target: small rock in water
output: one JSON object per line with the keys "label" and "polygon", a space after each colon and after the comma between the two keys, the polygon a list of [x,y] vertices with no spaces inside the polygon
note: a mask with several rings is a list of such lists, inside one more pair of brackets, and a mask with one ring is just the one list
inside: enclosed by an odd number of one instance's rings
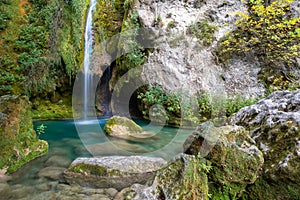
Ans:
{"label": "small rock in water", "polygon": [[63,178],[62,176],[63,172],[67,169],[66,168],[58,167],[47,167],[45,168],[44,168],[38,173],[39,177],[44,177],[54,180],[59,180]]}
{"label": "small rock in water", "polygon": [[105,193],[111,197],[115,197],[118,192],[117,190],[113,188],[108,188],[110,189],[106,189],[105,192]]}
{"label": "small rock in water", "polygon": [[51,157],[46,161],[45,165],[46,163],[46,166],[50,166],[63,167],[68,167],[72,161],[69,159],[63,156],[61,156],[55,155]]}

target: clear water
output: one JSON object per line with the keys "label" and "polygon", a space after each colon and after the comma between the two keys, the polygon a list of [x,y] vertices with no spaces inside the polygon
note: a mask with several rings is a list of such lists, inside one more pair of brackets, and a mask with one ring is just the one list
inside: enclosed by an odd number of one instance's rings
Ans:
{"label": "clear water", "polygon": [[[148,138],[129,139],[129,140],[107,137],[103,131],[101,131],[106,122],[106,119],[99,119],[101,120],[85,121],[81,123],[76,123],[72,120],[68,121],[40,121],[34,122],[35,129],[42,124],[46,126],[45,133],[40,135],[40,139],[46,140],[49,144],[49,152],[45,155],[30,162],[21,168],[11,176],[11,180],[7,181],[6,187],[9,186],[10,188],[1,193],[1,181],[0,184],[0,198],[9,199],[33,199],[34,195],[39,200],[41,194],[48,194],[50,189],[56,195],[65,190],[65,184],[62,175],[57,175],[67,168],[72,161],[78,157],[104,156],[125,155],[137,155],[161,157],[169,160],[183,150],[182,147],[184,141],[192,132],[192,130],[174,128],[170,127],[165,127],[149,124],[144,121],[136,121],[144,130],[153,133],[157,133],[153,136]],[[27,198],[18,193],[27,193],[32,192]],[[75,193],[72,185],[69,190]],[[62,191],[56,188],[62,188],[61,184],[64,186]],[[56,198],[63,199],[67,197],[56,197]]]}

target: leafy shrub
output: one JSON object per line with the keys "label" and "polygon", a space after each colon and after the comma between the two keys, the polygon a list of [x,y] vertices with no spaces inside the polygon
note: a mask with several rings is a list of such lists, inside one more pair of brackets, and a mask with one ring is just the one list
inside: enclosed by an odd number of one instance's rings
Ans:
{"label": "leafy shrub", "polygon": [[188,34],[190,34],[194,36],[199,39],[200,42],[201,40],[204,46],[210,46],[215,39],[215,38],[214,34],[217,29],[217,26],[211,23],[207,20],[204,20],[199,22],[191,24],[188,28]]}
{"label": "leafy shrub", "polygon": [[228,34],[220,43],[220,47],[217,51],[221,59],[226,60],[234,53],[239,53],[250,52],[257,56],[264,65],[267,66],[279,67],[283,63],[290,65],[293,59],[300,55],[300,29],[299,24],[300,18],[291,17],[290,5],[294,0],[275,0],[267,6],[263,0],[247,0],[245,3],[247,7],[247,13],[241,12],[237,13],[239,17],[235,24],[235,29]]}
{"label": "leafy shrub", "polygon": [[[222,119],[222,118],[230,116],[245,106],[249,106],[256,103],[258,99],[249,98],[245,98],[241,95],[237,95],[232,97],[219,97],[221,96],[214,97],[205,92],[199,94],[195,94],[187,99],[184,99],[184,95],[179,92],[165,92],[161,87],[157,86],[150,86],[146,91],[140,92],[137,98],[141,100],[139,109],[140,109],[145,119],[149,119],[148,115],[150,112],[152,116],[160,119],[165,116],[167,123],[172,124],[179,125],[181,119],[189,124],[197,124],[209,120]],[[174,124],[174,119],[179,121]],[[161,105],[159,106],[152,107],[155,105]]]}
{"label": "leafy shrub", "polygon": [[[128,11],[127,10],[128,14],[127,16],[128,17],[123,20],[122,32],[120,40],[119,45],[119,49],[123,50],[125,54],[125,55],[117,59],[117,69],[120,75],[121,74],[122,74],[133,68],[134,68],[144,63],[146,59],[145,50],[139,42],[138,39],[140,27],[138,12],[132,8],[134,10]],[[125,6],[127,2],[131,4],[130,6],[133,7],[133,2],[131,1],[126,1],[124,5]]]}
{"label": "leafy shrub", "polygon": [[163,89],[160,87],[154,87],[150,86],[147,91],[143,93],[143,92],[140,93],[137,98],[141,100],[142,104],[141,108],[139,109],[141,110],[144,117],[148,119],[148,114],[150,110],[153,105],[159,105],[163,106],[163,109],[159,109],[158,107],[154,108],[153,112],[151,113],[157,118],[166,117],[166,120],[169,121],[171,116],[171,115],[180,116],[180,104],[178,96],[172,93],[165,93]]}

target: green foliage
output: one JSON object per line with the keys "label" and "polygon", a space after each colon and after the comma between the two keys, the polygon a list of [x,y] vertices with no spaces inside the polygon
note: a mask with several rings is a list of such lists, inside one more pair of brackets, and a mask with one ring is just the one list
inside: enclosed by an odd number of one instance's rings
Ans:
{"label": "green foliage", "polygon": [[[144,63],[146,58],[145,51],[141,44],[138,41],[138,39],[140,27],[139,19],[137,10],[134,9],[134,1],[127,1],[130,2],[130,6],[133,10],[126,10],[127,14],[127,15],[123,21],[121,36],[119,45],[119,49],[122,50],[125,55],[117,59],[117,69],[119,72],[119,74],[122,74],[133,68],[134,68]],[[127,5],[125,0],[124,6]]]}
{"label": "green foliage", "polygon": [[237,194],[237,192],[236,192],[239,188],[233,185],[232,186],[228,185],[224,185],[223,187],[218,190],[214,191],[214,193],[210,196],[212,196],[211,198],[215,200],[236,200],[238,199]]}
{"label": "green foliage", "polygon": [[[199,162],[198,165],[198,167],[202,169],[202,171],[203,169],[205,173],[208,173],[212,170],[213,166],[211,166],[211,163],[205,162]],[[199,154],[198,152],[197,159],[201,160],[202,157],[200,153]]]}
{"label": "green foliage", "polygon": [[43,124],[42,124],[38,126],[36,131],[38,135],[43,134],[44,134],[47,127],[48,126],[46,126]]}
{"label": "green foliage", "polygon": [[246,98],[240,95],[238,95],[234,97],[230,97],[225,101],[226,115],[227,117],[233,115],[231,114],[235,113],[241,109],[241,108],[255,104],[257,101],[257,99],[251,98]]}
{"label": "green foliage", "polygon": [[247,0],[245,3],[247,7],[247,13],[240,12],[236,14],[240,17],[236,22],[234,30],[229,33],[221,42],[218,50],[217,51],[220,59],[224,61],[229,58],[235,53],[240,54],[238,53],[250,52],[257,56],[265,66],[280,67],[282,62],[288,65],[292,63],[293,59],[300,55],[300,29],[299,24],[300,18],[291,17],[290,5],[294,0],[275,0],[267,6],[263,0]]}
{"label": "green foliage", "polygon": [[300,85],[299,84],[299,77],[296,75],[291,71],[283,72],[285,71],[280,71],[268,68],[263,68],[259,73],[259,78],[265,85],[267,89],[267,95],[275,91],[282,90],[294,90],[299,89]]}
{"label": "green foliage", "polygon": [[164,107],[162,108],[157,107],[152,110],[152,116],[160,119],[165,117],[165,118],[167,122],[169,121],[171,116],[173,116],[171,115],[180,116],[180,99],[176,94],[172,93],[165,93],[165,91],[160,87],[154,87],[150,86],[147,91],[139,93],[138,97],[137,98],[141,100],[142,104],[140,109],[142,112],[144,117],[149,119],[148,116],[150,109],[153,105],[160,105]]}
{"label": "green foliage", "polygon": [[7,26],[9,21],[11,18],[10,14],[5,11],[1,5],[0,6],[0,12],[1,10],[0,15],[0,31],[4,30]]}
{"label": "green foliage", "polygon": [[[150,108],[152,112],[151,111],[152,116],[160,119],[164,116],[169,124],[174,124],[179,125],[181,120],[194,124],[197,124],[206,121],[210,119],[215,119],[224,117],[228,117],[242,108],[248,106],[255,104],[257,101],[257,99],[249,98],[245,98],[240,95],[229,97],[214,97],[205,92],[200,94],[195,94],[187,99],[182,98],[185,97],[179,92],[165,92],[161,87],[155,86],[150,86],[145,92],[141,91],[137,97],[141,102],[139,108],[142,112],[145,119],[149,119]],[[151,107],[154,105],[159,105],[163,107]],[[174,118],[177,123],[173,123]]]}
{"label": "green foliage", "polygon": [[210,46],[215,39],[215,38],[214,34],[217,29],[217,26],[213,24],[211,24],[207,19],[190,25],[189,26],[187,32],[187,33],[196,37],[200,41],[202,41],[203,45],[206,46]]}
{"label": "green foliage", "polygon": [[0,149],[1,153],[0,160],[0,169],[7,168],[7,173],[13,172],[25,163],[39,155],[42,155],[46,153],[48,149],[48,145],[47,142],[38,140],[37,136],[34,131],[32,126],[30,105],[28,99],[24,97],[18,97],[16,98],[12,97],[8,97],[0,99],[0,111],[4,112],[5,116],[0,120]]}
{"label": "green foliage", "polygon": [[98,1],[98,3],[96,9],[93,14],[93,27],[95,30],[97,34],[94,35],[99,43],[103,41],[106,39],[111,37],[120,32],[121,28],[122,22],[123,17],[119,11],[116,7],[114,7],[116,6],[109,1],[100,0],[102,1]]}
{"label": "green foliage", "polygon": [[[25,12],[20,15],[19,1],[12,0],[10,1],[2,1],[0,5],[1,14],[0,19],[0,24],[2,31],[0,35],[1,44],[4,44],[0,48],[1,59],[0,74],[0,94],[6,94],[10,93],[25,94],[29,96],[45,95],[54,91],[58,85],[66,84],[65,77],[72,77],[80,66],[80,64],[77,58],[81,50],[81,42],[83,30],[83,20],[85,9],[85,0],[74,0],[67,2],[62,2],[59,0],[52,0],[48,1],[40,0],[32,0],[26,5]],[[8,19],[8,15],[11,23],[7,24]],[[7,23],[3,26],[3,20]]]}
{"label": "green foliage", "polygon": [[169,29],[175,28],[177,24],[178,23],[174,21],[170,21],[167,26]]}
{"label": "green foliage", "polygon": [[212,169],[211,163],[200,156],[196,156],[198,157],[190,161],[190,163],[187,169],[186,168],[184,183],[184,190],[188,192],[185,194],[184,199],[189,199],[196,200],[200,198],[201,199],[208,199],[209,195],[207,192],[208,191],[207,178],[206,174]]}

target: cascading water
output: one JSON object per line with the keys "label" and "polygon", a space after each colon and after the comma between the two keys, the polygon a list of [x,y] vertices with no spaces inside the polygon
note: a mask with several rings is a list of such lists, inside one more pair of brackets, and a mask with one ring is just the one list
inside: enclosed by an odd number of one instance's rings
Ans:
{"label": "cascading water", "polygon": [[96,5],[96,0],[91,0],[86,21],[85,33],[84,54],[84,63],[83,67],[84,71],[84,84],[83,91],[84,89],[83,102],[83,107],[84,105],[83,113],[84,111],[83,116],[85,120],[88,116],[90,112],[89,105],[93,105],[94,97],[93,91],[91,89],[93,88],[92,81],[92,74],[90,69],[91,59],[91,54],[93,50],[93,41],[92,20],[92,13]]}

